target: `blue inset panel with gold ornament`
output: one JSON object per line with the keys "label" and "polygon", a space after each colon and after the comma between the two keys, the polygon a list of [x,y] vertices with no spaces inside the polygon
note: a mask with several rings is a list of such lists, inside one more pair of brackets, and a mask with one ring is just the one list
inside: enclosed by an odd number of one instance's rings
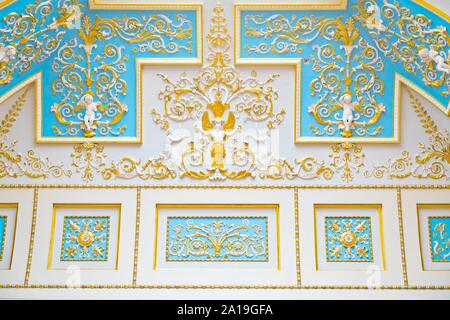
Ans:
{"label": "blue inset panel with gold ornament", "polygon": [[443,216],[435,217],[437,216],[428,217],[429,235],[430,239],[429,240],[431,252],[431,258],[432,262],[450,262],[450,217]]}
{"label": "blue inset panel with gold ornament", "polygon": [[137,72],[137,59],[143,58],[154,59],[182,58],[191,60],[200,58],[198,28],[201,6],[187,6],[179,7],[169,5],[159,6],[154,5],[130,6],[115,4],[97,6],[86,0],[67,0],[63,1],[36,0],[32,1],[17,1],[0,10],[3,18],[0,22],[0,101],[23,84],[28,83],[31,79],[38,82],[36,132],[38,142],[73,142],[90,140],[137,143],[141,140],[141,113],[140,96],[136,94],[140,81]]}
{"label": "blue inset panel with gold ornament", "polygon": [[0,261],[4,260],[3,259],[3,256],[5,244],[6,235],[7,217],[8,216],[0,216]]}
{"label": "blue inset panel with gold ornament", "polygon": [[400,84],[404,83],[425,96],[446,114],[450,114],[449,100],[450,90],[449,22],[437,14],[432,13],[415,1],[401,0],[374,1],[370,0],[350,0],[332,10],[324,5],[304,5],[287,9],[282,5],[237,5],[238,28],[237,57],[242,62],[272,63],[282,61],[290,63],[295,60],[300,64],[296,111],[296,142],[332,142],[337,141],[374,142],[399,142],[399,114]]}
{"label": "blue inset panel with gold ornament", "polygon": [[372,236],[371,217],[347,217],[341,216],[339,217],[325,217],[326,257],[327,262],[372,262],[374,259],[372,245]]}
{"label": "blue inset panel with gold ornament", "polygon": [[268,247],[268,221],[267,217],[250,217],[167,217],[166,261],[176,262],[179,261],[209,261],[236,262],[240,261],[247,262],[267,262],[269,258]]}
{"label": "blue inset panel with gold ornament", "polygon": [[110,234],[110,217],[93,217],[85,216],[81,217],[73,216],[66,216],[64,219],[63,233],[61,249],[61,261],[108,261],[108,254]]}

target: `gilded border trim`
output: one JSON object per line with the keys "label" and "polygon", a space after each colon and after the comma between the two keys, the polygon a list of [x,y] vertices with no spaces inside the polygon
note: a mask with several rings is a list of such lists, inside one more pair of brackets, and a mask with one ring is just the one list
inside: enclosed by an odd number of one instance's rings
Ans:
{"label": "gilded border trim", "polygon": [[301,259],[300,250],[299,229],[299,213],[298,192],[298,188],[294,188],[294,194],[295,216],[295,231],[296,253],[296,259],[297,281],[297,285],[301,287]]}
{"label": "gilded border trim", "polygon": [[403,213],[401,199],[401,189],[397,188],[396,196],[397,198],[397,206],[399,223],[400,245],[401,253],[402,265],[402,269],[404,286],[408,288],[408,277],[406,260],[405,243],[404,239],[403,222]]}
{"label": "gilded border trim", "polygon": [[164,185],[132,184],[110,184],[106,185],[102,184],[94,184],[90,185],[82,184],[0,184],[0,189],[32,189],[36,188],[47,189],[135,189],[139,188],[146,189],[296,189],[294,188],[303,189],[353,189],[357,190],[362,189],[395,189],[399,188],[404,189],[450,189],[450,184],[428,184],[402,184],[398,185],[392,184],[376,184],[372,185],[368,184],[350,185],[307,185],[303,184],[269,185],[203,185],[200,184],[196,185],[169,185],[171,184]]}
{"label": "gilded border trim", "polygon": [[39,188],[36,187],[34,188],[33,205],[32,222],[30,238],[29,246],[29,250],[27,262],[26,272],[24,282],[24,286],[27,287],[29,282],[33,252],[35,236],[36,226],[37,211],[39,192]]}
{"label": "gilded border trim", "polygon": [[1,10],[13,3],[17,1],[18,0],[2,0],[4,1],[0,1],[0,10]]}
{"label": "gilded border trim", "polygon": [[412,0],[416,3],[427,9],[438,16],[450,22],[450,15],[434,5],[425,0]]}
{"label": "gilded border trim", "polygon": [[136,287],[137,280],[138,264],[138,252],[139,244],[140,228],[140,224],[141,202],[141,188],[137,188],[136,210],[136,215],[135,234],[135,238],[134,255],[133,276],[133,281],[132,283],[133,287]]}

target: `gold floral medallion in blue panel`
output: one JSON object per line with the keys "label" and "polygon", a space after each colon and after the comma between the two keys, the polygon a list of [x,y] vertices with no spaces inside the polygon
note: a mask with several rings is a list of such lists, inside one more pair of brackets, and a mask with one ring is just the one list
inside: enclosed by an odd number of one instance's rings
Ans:
{"label": "gold floral medallion in blue panel", "polygon": [[327,262],[372,262],[374,259],[372,245],[371,217],[325,217],[326,254]]}
{"label": "gold floral medallion in blue panel", "polygon": [[267,217],[167,217],[167,226],[166,261],[174,262],[179,261],[194,261],[251,262],[267,262],[269,259]]}
{"label": "gold floral medallion in blue panel", "polygon": [[449,233],[450,217],[429,217],[428,220],[430,242],[431,256],[431,260],[434,262],[450,262],[450,238]]}
{"label": "gold floral medallion in blue panel", "polygon": [[110,224],[110,218],[102,216],[94,217],[82,216],[68,216],[64,217],[63,236],[61,250],[61,261],[108,261],[108,255]]}

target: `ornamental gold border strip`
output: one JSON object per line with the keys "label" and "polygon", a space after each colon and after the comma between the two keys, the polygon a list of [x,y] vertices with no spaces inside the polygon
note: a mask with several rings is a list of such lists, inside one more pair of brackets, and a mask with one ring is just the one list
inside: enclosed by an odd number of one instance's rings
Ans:
{"label": "ornamental gold border strip", "polygon": [[137,282],[138,260],[139,237],[140,235],[140,224],[141,202],[141,187],[137,188],[136,207],[136,215],[135,234],[135,238],[134,255],[133,274],[132,287],[136,287]]}
{"label": "ornamental gold border strip", "polygon": [[397,201],[398,217],[399,223],[400,245],[401,252],[402,268],[404,287],[408,287],[408,277],[406,259],[405,246],[403,226],[403,215],[401,197],[401,189],[397,188],[396,193]]}
{"label": "ornamental gold border strip", "polygon": [[414,2],[422,6],[430,11],[435,14],[444,19],[448,21],[450,21],[450,15],[439,8],[433,4],[429,3],[429,1],[423,0],[411,0]]}
{"label": "ornamental gold border strip", "polygon": [[1,10],[6,7],[13,3],[14,2],[18,1],[16,0],[2,0],[4,1],[0,1],[0,10]]}
{"label": "ornamental gold border strip", "polygon": [[[370,208],[377,209],[377,213],[379,224],[379,242],[380,246],[381,258],[382,270],[385,271],[386,269],[386,263],[384,243],[383,213],[382,204],[370,203],[366,204],[362,203],[339,203],[335,204],[331,203],[317,203],[313,205],[314,213],[314,241],[315,263],[315,267],[316,271],[320,271],[318,261],[318,246],[317,223],[317,209],[320,208],[330,209],[339,208]],[[329,272],[336,271],[338,270],[329,270],[325,269],[324,271]],[[343,270],[341,269],[337,271],[358,271],[356,270]],[[349,261],[349,263],[355,262],[357,263],[361,261]],[[373,252],[373,248],[371,243],[372,254]],[[371,238],[373,233],[371,229]],[[335,262],[341,262],[340,260]],[[341,216],[343,217],[347,217],[347,216]],[[342,217],[340,216],[336,216],[337,217]]]}
{"label": "ornamental gold border strip", "polygon": [[443,185],[433,184],[411,184],[397,185],[393,184],[355,185],[305,185],[301,184],[285,185],[199,185],[163,185],[117,184],[106,185],[96,184],[89,185],[83,184],[0,184],[0,189],[32,189],[36,188],[45,189],[135,189],[139,188],[144,189],[264,189],[319,189],[353,189],[357,190],[364,189],[419,189],[450,189],[450,184]]}
{"label": "ornamental gold border strip", "polygon": [[301,287],[301,259],[300,250],[299,229],[299,213],[298,192],[298,188],[294,188],[294,194],[295,216],[295,231],[296,253],[296,261],[297,281],[297,285]]}
{"label": "ornamental gold border strip", "polygon": [[36,224],[37,212],[38,201],[39,193],[39,189],[36,187],[35,189],[34,187],[33,205],[32,222],[30,239],[29,246],[29,251],[27,260],[26,275],[25,273],[24,286],[26,287],[28,286],[31,268],[32,258],[33,254],[33,250],[35,235]]}
{"label": "ornamental gold border strip", "polygon": [[[41,114],[43,105],[42,101],[43,95],[42,72],[37,72],[24,80],[12,88],[0,97],[0,103],[6,101],[13,95],[26,86],[35,83],[35,99],[34,103],[35,117],[34,139],[36,144],[69,144],[89,141],[107,144],[142,144],[143,129],[142,122],[143,117],[142,84],[142,67],[150,65],[164,66],[167,65],[178,65],[195,66],[202,65],[203,61],[204,42],[203,31],[204,26],[203,15],[203,4],[174,3],[168,4],[161,3],[147,4],[136,4],[104,3],[94,0],[89,0],[89,9],[94,10],[179,10],[179,8],[196,10],[197,54],[197,58],[148,58],[136,59],[136,71],[135,75],[136,85],[136,137],[95,137],[87,139],[82,137],[67,138],[53,137],[42,137],[42,131]],[[2,6],[0,3],[0,10],[15,0],[11,0]]]}
{"label": "ornamental gold border strip", "polygon": [[[49,254],[47,264],[47,270],[60,270],[64,268],[52,268],[53,252],[55,241],[56,222],[57,218],[57,209],[62,208],[71,208],[75,209],[86,208],[92,208],[96,209],[103,208],[118,209],[117,225],[116,258],[115,267],[113,270],[118,270],[119,258],[120,231],[121,227],[122,209],[122,204],[120,203],[79,203],[53,203],[53,207],[51,233],[51,237],[49,247]],[[81,270],[90,270],[90,268],[81,268]],[[80,260],[80,262],[89,262],[91,261]],[[112,270],[111,269],[97,269],[95,270]],[[86,215],[86,217],[92,217],[92,215]],[[109,244],[110,237],[108,237],[108,242]],[[103,217],[111,217],[106,215]],[[76,260],[72,260],[73,262],[78,261]],[[69,261],[63,261],[66,262],[71,262]]]}
{"label": "ornamental gold border strip", "polygon": [[[422,271],[429,272],[441,272],[450,271],[450,269],[437,269],[429,270],[425,269],[424,260],[423,250],[422,245],[423,245],[421,229],[420,218],[420,210],[425,208],[450,208],[450,204],[441,203],[431,204],[420,203],[416,203],[416,215],[418,230],[419,246],[420,256]],[[428,241],[430,249],[430,255],[432,252],[431,243],[429,243],[429,239]],[[432,263],[440,263],[438,262],[432,261]],[[430,235],[428,235],[428,240],[429,238],[430,240]],[[429,233],[429,226],[427,229]]]}
{"label": "ornamental gold border strip", "polygon": [[[156,203],[155,226],[154,256],[153,266],[153,270],[157,270],[158,246],[158,241],[160,209],[185,209],[189,208],[208,209],[208,208],[215,209],[247,209],[252,208],[275,209],[275,224],[276,240],[276,259],[277,271],[280,271],[280,227],[279,223],[280,205],[271,203],[240,204],[230,203],[216,203],[212,204],[206,203],[198,204],[176,203],[168,204],[170,203]],[[269,242],[268,235],[269,231],[268,226],[268,219],[266,219],[266,253],[269,249],[268,246]],[[267,262],[269,261],[255,261],[245,260],[243,261],[236,260],[232,261],[217,261],[217,262]],[[230,215],[231,216],[220,216],[217,218],[241,218],[241,216]],[[193,261],[189,260],[189,262],[195,263],[196,262],[216,262],[216,261],[202,260],[197,260]],[[169,261],[172,263],[183,262],[181,259],[176,261]],[[206,216],[194,216],[200,218]],[[185,217],[184,215],[179,217]],[[248,216],[242,216],[244,218]],[[166,237],[168,234],[166,231]],[[166,244],[168,239],[166,238]],[[261,216],[254,216],[257,217]]]}

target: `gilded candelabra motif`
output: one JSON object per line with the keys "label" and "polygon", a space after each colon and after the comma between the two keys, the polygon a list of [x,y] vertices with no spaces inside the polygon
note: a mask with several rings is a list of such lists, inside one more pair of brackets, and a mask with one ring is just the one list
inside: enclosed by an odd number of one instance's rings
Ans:
{"label": "gilded candelabra motif", "polygon": [[15,151],[18,142],[10,139],[8,135],[24,106],[28,89],[25,89],[20,95],[12,106],[8,111],[4,118],[0,123],[0,178],[9,177],[16,178],[25,176],[33,179],[42,178],[46,178],[50,176],[57,178],[65,176],[70,177],[73,173],[69,170],[65,170],[63,164],[54,164],[47,158],[41,157],[36,154],[34,150],[28,150],[25,155],[20,154]]}
{"label": "gilded candelabra motif", "polygon": [[82,179],[86,182],[91,182],[94,178],[96,174],[102,172],[106,166],[105,162],[108,155],[104,151],[104,147],[96,143],[89,142],[85,142],[74,146],[73,152],[71,154],[72,162],[72,166],[75,167],[76,172],[82,174]]}
{"label": "gilded candelabra motif", "polygon": [[317,96],[318,100],[312,105],[308,107],[308,112],[312,114],[317,123],[325,127],[309,126],[316,135],[334,135],[338,129],[345,138],[356,136],[378,135],[384,128],[377,124],[381,116],[386,110],[385,104],[377,102],[377,98],[384,93],[384,82],[378,77],[378,72],[384,70],[384,63],[378,54],[378,50],[372,46],[360,36],[360,31],[351,17],[345,22],[340,18],[336,18],[332,33],[325,34],[323,38],[339,43],[339,48],[331,42],[321,45],[314,45],[313,48],[316,52],[316,56],[312,58],[313,65],[312,70],[320,74],[312,81],[311,86],[312,96]]}
{"label": "gilded candelabra motif", "polygon": [[126,70],[126,62],[129,57],[123,54],[124,48],[111,43],[104,45],[102,53],[94,54],[98,48],[98,42],[110,39],[109,34],[104,31],[104,21],[98,17],[94,23],[86,15],[82,21],[82,26],[79,30],[79,37],[83,43],[78,44],[78,39],[74,38],[60,48],[52,66],[53,71],[58,73],[58,77],[52,83],[53,94],[63,96],[60,100],[52,106],[51,110],[55,115],[60,125],[64,125],[63,129],[57,126],[53,127],[54,132],[59,135],[77,135],[81,129],[84,136],[89,138],[98,133],[102,135],[112,134],[119,135],[125,130],[126,126],[117,126],[128,109],[127,105],[121,102],[120,98],[126,95],[127,83],[120,77]]}
{"label": "gilded candelabra motif", "polygon": [[242,218],[228,218],[224,217],[218,218],[201,217],[175,218],[169,217],[167,225],[168,231],[166,250],[166,261],[173,261],[268,261],[268,251],[267,218],[254,217]]}
{"label": "gilded candelabra motif", "polygon": [[419,143],[420,153],[413,157],[408,150],[404,150],[400,157],[389,158],[385,164],[380,164],[374,165],[372,169],[368,170],[363,174],[367,177],[372,176],[379,179],[384,177],[400,179],[411,177],[422,179],[426,178],[433,179],[448,179],[450,168],[450,138],[448,129],[440,131],[438,127],[434,121],[417,98],[409,91],[411,105],[419,119],[422,126],[428,136],[428,140],[429,144]]}
{"label": "gilded candelabra motif", "polygon": [[335,172],[341,172],[341,179],[347,183],[353,179],[355,175],[361,171],[361,169],[365,167],[365,155],[363,151],[361,146],[351,143],[345,142],[331,146],[332,151],[328,154],[331,159],[330,167],[334,169]]}
{"label": "gilded candelabra motif", "polygon": [[[44,61],[52,55],[60,46],[64,35],[68,28],[74,27],[80,13],[80,6],[77,0],[68,0],[60,1],[56,5],[54,1],[46,0],[37,0],[27,5],[24,13],[17,13],[13,12],[7,15],[3,19],[3,24],[0,28],[0,85],[7,85],[13,80],[15,72],[23,73],[29,70],[35,63],[39,63]],[[58,17],[51,19],[51,16],[56,12]]]}
{"label": "gilded candelabra motif", "polygon": [[415,75],[421,74],[423,83],[429,86],[442,88],[441,95],[450,96],[450,59],[449,44],[450,38],[445,26],[434,26],[431,20],[426,15],[420,14],[414,15],[409,8],[401,6],[397,1],[389,2],[384,0],[381,6],[372,0],[359,0],[356,6],[359,13],[356,17],[368,31],[376,43],[378,49],[387,57],[397,63],[401,63],[406,71]]}

